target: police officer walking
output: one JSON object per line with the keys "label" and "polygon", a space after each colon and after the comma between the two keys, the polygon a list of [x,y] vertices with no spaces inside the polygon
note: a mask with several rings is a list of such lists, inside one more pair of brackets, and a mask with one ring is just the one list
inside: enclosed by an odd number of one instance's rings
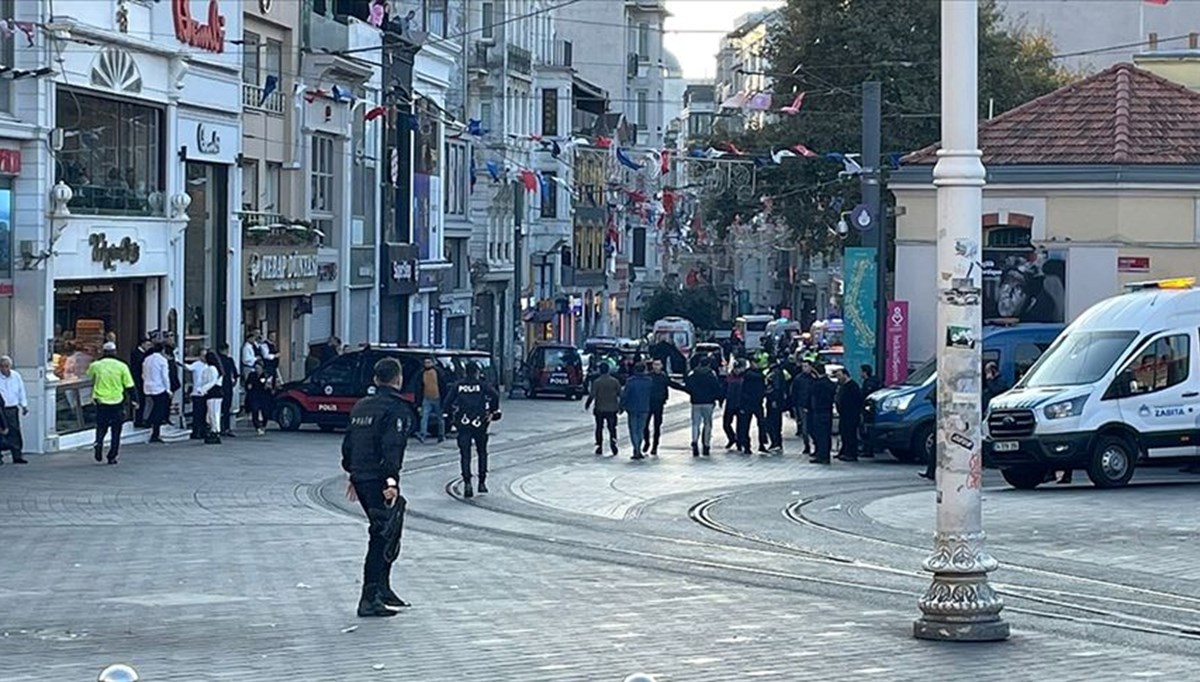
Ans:
{"label": "police officer walking", "polygon": [[[349,474],[353,491],[369,521],[369,542],[363,570],[363,586],[357,613],[359,617],[384,617],[396,615],[393,609],[409,605],[392,590],[390,580],[392,561],[388,557],[388,519],[395,515],[402,521],[407,501],[400,493],[398,483],[409,433],[414,419],[411,406],[401,397],[402,373],[400,362],[386,357],[374,365],[375,394],[360,400],[351,411],[349,426],[342,444],[342,468]],[[398,545],[398,533],[390,540]]]}
{"label": "police officer walking", "polygon": [[465,378],[458,382],[450,391],[446,406],[447,411],[454,415],[460,459],[460,471],[463,481],[464,497],[473,498],[471,459],[471,447],[473,442],[479,459],[478,474],[478,492],[487,493],[486,478],[488,470],[487,431],[490,422],[500,419],[498,390],[480,376],[480,366],[472,360],[465,365]]}

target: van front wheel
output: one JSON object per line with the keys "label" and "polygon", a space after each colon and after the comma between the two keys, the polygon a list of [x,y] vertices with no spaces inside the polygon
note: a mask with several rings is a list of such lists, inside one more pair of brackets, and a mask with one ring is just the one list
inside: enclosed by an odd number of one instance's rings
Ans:
{"label": "van front wheel", "polygon": [[1087,476],[1097,488],[1113,488],[1125,486],[1133,476],[1136,465],[1137,451],[1129,441],[1117,436],[1102,436],[1095,442],[1087,468]]}

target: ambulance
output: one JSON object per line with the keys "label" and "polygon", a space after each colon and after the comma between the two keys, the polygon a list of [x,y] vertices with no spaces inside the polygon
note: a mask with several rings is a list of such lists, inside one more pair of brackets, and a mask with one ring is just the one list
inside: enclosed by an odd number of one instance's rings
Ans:
{"label": "ambulance", "polygon": [[1071,323],[1014,388],[992,400],[986,419],[985,464],[1000,470],[1007,483],[1019,489],[1034,489],[1056,471],[1084,470],[1095,487],[1112,488],[1126,485],[1138,467],[1169,465],[1200,461],[1200,293],[1193,277],[1129,284],[1125,293],[1097,303]]}

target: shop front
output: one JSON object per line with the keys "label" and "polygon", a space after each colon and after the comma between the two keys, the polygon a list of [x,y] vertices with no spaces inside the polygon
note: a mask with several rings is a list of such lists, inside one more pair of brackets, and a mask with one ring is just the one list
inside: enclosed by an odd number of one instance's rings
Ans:
{"label": "shop front", "polygon": [[20,171],[20,151],[13,149],[0,149],[0,355],[12,355],[13,300],[14,288],[13,277],[14,255],[14,233],[12,228],[13,206],[12,176]]}
{"label": "shop front", "polygon": [[237,179],[231,169],[236,160],[240,133],[236,122],[221,121],[197,112],[181,113],[177,125],[177,147],[184,158],[183,174],[185,191],[189,199],[186,213],[187,223],[184,234],[184,310],[182,319],[184,338],[182,349],[185,359],[195,358],[205,349],[215,349],[223,341],[238,346],[230,318],[229,301],[234,298],[230,290],[229,255],[234,241],[230,233],[232,182]]}
{"label": "shop front", "polygon": [[[315,313],[315,297],[320,270],[316,246],[247,245],[243,247],[242,317],[247,332],[259,332],[265,339],[273,333],[280,356],[280,372],[285,381],[304,377],[304,360],[309,350],[306,344],[306,316]],[[327,316],[332,319],[333,312],[331,303]]]}
{"label": "shop front", "polygon": [[419,288],[420,276],[420,263],[416,246],[411,244],[388,243],[383,254],[383,278],[384,282],[380,305],[380,340],[386,343],[408,342],[412,330],[410,310],[414,309],[412,301]]}
{"label": "shop front", "polygon": [[[172,277],[176,245],[172,243],[168,226],[159,221],[97,221],[81,218],[68,220],[57,243],[53,272],[53,333],[46,379],[55,387],[54,430],[59,436],[61,448],[84,443],[89,436],[86,432],[95,426],[95,409],[86,368],[100,355],[102,345],[109,340],[117,344],[121,357],[125,359],[141,337],[154,330],[171,329],[174,316],[167,293],[167,280]],[[76,433],[80,438],[63,438]]]}

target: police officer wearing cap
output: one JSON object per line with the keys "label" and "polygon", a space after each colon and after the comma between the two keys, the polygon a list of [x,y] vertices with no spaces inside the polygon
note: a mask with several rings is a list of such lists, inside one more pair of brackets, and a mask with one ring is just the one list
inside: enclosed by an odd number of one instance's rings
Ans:
{"label": "police officer wearing cap", "polygon": [[386,519],[394,513],[402,518],[407,501],[400,493],[398,483],[408,437],[414,418],[411,404],[401,397],[402,369],[399,361],[386,357],[374,365],[375,393],[360,400],[351,411],[348,428],[342,444],[342,467],[350,476],[351,486],[369,521],[369,542],[363,570],[363,586],[357,613],[359,617],[384,617],[397,615],[393,609],[409,605],[392,590],[390,582],[391,564],[387,552]]}
{"label": "police officer wearing cap", "polygon": [[454,414],[465,498],[473,497],[471,465],[471,446],[473,442],[479,458],[478,477],[478,492],[484,493],[488,492],[486,484],[488,465],[487,443],[488,439],[487,429],[490,422],[500,419],[498,391],[480,375],[480,366],[472,360],[465,367],[465,377],[451,389],[447,403],[447,410]]}

